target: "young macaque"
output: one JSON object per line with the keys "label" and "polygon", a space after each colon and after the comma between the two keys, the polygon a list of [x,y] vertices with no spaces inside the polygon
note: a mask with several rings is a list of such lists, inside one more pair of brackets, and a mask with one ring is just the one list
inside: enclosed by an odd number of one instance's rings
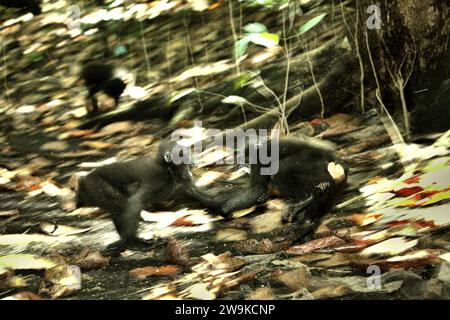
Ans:
{"label": "young macaque", "polygon": [[84,85],[89,89],[88,97],[91,101],[92,109],[87,108],[88,114],[90,116],[95,115],[99,110],[96,95],[99,91],[103,92],[114,100],[116,108],[118,106],[119,100],[126,87],[126,83],[118,76],[116,67],[108,64],[91,63],[82,68],[81,77],[84,81]]}
{"label": "young macaque", "polygon": [[[284,222],[296,220],[300,222],[312,223],[318,220],[333,203],[340,190],[344,188],[347,175],[347,168],[332,150],[310,143],[298,138],[288,137],[279,138],[278,158],[277,162],[266,166],[262,164],[259,157],[255,164],[251,164],[248,184],[244,186],[236,186],[233,194],[229,195],[227,201],[217,201],[200,188],[192,187],[190,193],[203,203],[219,211],[222,216],[229,219],[233,212],[265,202],[269,196],[277,196],[285,199],[286,203],[282,211],[282,218]],[[269,139],[262,146],[254,147],[256,151],[262,149],[274,152],[277,148],[272,149],[272,144],[277,142]],[[276,173],[267,175],[260,174],[262,169],[270,166],[279,168]]]}
{"label": "young macaque", "polygon": [[141,157],[123,162],[118,162],[98,167],[85,176],[78,179],[76,190],[76,207],[89,206],[95,206],[109,212],[121,240],[108,245],[104,253],[110,255],[115,255],[127,248],[135,250],[146,251],[155,246],[155,241],[148,241],[137,237],[137,232],[141,209],[157,209],[171,201],[176,201],[180,202],[189,201],[189,193],[184,186],[186,181],[190,181],[189,166],[183,165],[174,166],[171,162],[171,150],[175,142],[165,141],[160,144],[157,157]]}

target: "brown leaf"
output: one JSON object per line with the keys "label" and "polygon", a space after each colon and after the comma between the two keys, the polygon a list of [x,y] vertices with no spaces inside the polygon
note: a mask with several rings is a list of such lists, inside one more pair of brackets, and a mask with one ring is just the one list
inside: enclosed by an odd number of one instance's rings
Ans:
{"label": "brown leaf", "polygon": [[276,279],[284,285],[289,288],[293,291],[297,291],[308,286],[309,280],[310,275],[308,271],[305,267],[302,267],[295,270],[287,272],[283,272],[277,275],[276,274]]}
{"label": "brown leaf", "polygon": [[87,136],[95,132],[93,131],[95,130],[88,129],[90,130],[73,130],[66,132],[63,133],[58,136],[58,139],[63,140],[65,139],[76,138]]}
{"label": "brown leaf", "polygon": [[91,135],[91,138],[98,138],[107,136],[122,132],[127,133],[131,131],[135,128],[135,125],[130,121],[123,121],[121,122],[116,122],[108,125],[104,127],[97,133]]}
{"label": "brown leaf", "polygon": [[192,264],[189,252],[184,247],[177,239],[173,237],[169,237],[167,243],[167,256],[166,261],[170,263],[174,263],[185,267],[189,267]]}
{"label": "brown leaf", "polygon": [[333,287],[328,287],[319,289],[311,293],[317,299],[324,299],[335,298],[343,296],[347,294],[352,291],[345,285],[339,285],[341,286]]}
{"label": "brown leaf", "polygon": [[13,277],[14,276],[14,272],[11,270],[1,267],[0,268],[0,289],[3,288],[8,288],[10,283],[10,281]]}
{"label": "brown leaf", "polygon": [[19,214],[19,211],[16,209],[12,210],[10,210],[0,211],[0,217],[9,217],[14,216]]}
{"label": "brown leaf", "polygon": [[39,290],[39,294],[47,294],[54,298],[65,297],[77,293],[81,288],[81,275],[80,268],[75,265],[60,264],[50,269],[47,269],[44,276],[44,279],[40,285]]}
{"label": "brown leaf", "polygon": [[317,253],[313,252],[313,253],[306,254],[298,256],[293,257],[289,259],[290,261],[303,262],[314,262],[324,260],[329,258],[333,256],[332,254],[326,253]]}
{"label": "brown leaf", "polygon": [[129,271],[129,275],[134,278],[139,279],[144,279],[151,276],[173,276],[179,274],[183,271],[183,267],[178,265],[166,265],[158,267],[152,266],[137,268],[136,268]]}
{"label": "brown leaf", "polygon": [[45,299],[34,293],[30,292],[20,292],[15,294],[1,299],[2,300],[45,300]]}
{"label": "brown leaf", "polygon": [[291,240],[287,240],[279,242],[275,242],[275,243],[268,239],[264,239],[260,241],[254,239],[245,240],[240,242],[235,243],[233,246],[234,249],[241,253],[245,253],[264,254],[273,253],[281,251],[288,249],[292,242]]}
{"label": "brown leaf", "polygon": [[84,141],[79,145],[86,147],[94,149],[109,149],[117,147],[117,145],[116,144],[100,141]]}
{"label": "brown leaf", "polygon": [[359,142],[361,143],[354,144],[342,150],[345,154],[356,154],[369,149],[373,149],[378,146],[386,142],[390,141],[390,139],[388,135],[384,135],[366,138],[368,139],[363,142]]}
{"label": "brown leaf", "polygon": [[275,300],[274,292],[273,292],[272,288],[266,287],[261,287],[263,288],[258,288],[254,291],[249,294],[246,298],[246,300]]}
{"label": "brown leaf", "polygon": [[357,131],[364,128],[365,127],[357,125],[349,124],[342,124],[332,128],[328,129],[316,136],[317,138],[328,139],[334,137],[340,136],[345,134]]}
{"label": "brown leaf", "polygon": [[222,294],[239,285],[255,278],[259,273],[263,271],[262,269],[255,269],[257,270],[252,270],[242,273],[238,276],[234,278],[231,279],[227,278],[224,282],[220,283],[218,287],[216,288],[219,294],[217,295]]}
{"label": "brown leaf", "polygon": [[73,258],[71,263],[79,266],[82,270],[99,269],[105,267],[109,265],[109,257],[104,256],[98,251],[93,251],[89,249],[84,249]]}
{"label": "brown leaf", "polygon": [[213,269],[219,270],[223,270],[227,272],[232,272],[237,270],[241,268],[247,263],[245,259],[235,257],[228,251],[216,257],[211,261],[209,261],[212,265]]}
{"label": "brown leaf", "polygon": [[341,266],[349,265],[351,261],[354,256],[349,254],[339,253],[335,253],[328,259],[323,261],[319,261],[316,265],[316,266],[326,268]]}
{"label": "brown leaf", "polygon": [[344,244],[346,242],[345,241],[338,237],[334,236],[330,236],[330,237],[323,238],[310,241],[301,245],[295,246],[292,247],[287,250],[287,253],[291,254],[300,255],[312,252],[316,250],[332,247]]}

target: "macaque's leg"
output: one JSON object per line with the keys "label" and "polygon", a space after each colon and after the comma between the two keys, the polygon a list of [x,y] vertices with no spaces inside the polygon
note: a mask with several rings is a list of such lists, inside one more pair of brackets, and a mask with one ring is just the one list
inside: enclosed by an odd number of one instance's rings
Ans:
{"label": "macaque's leg", "polygon": [[92,110],[87,113],[93,114],[98,113],[98,104],[96,96],[96,93],[99,91],[96,89],[89,89],[89,92],[88,97],[91,101],[92,106]]}
{"label": "macaque's leg", "polygon": [[299,227],[296,232],[296,238],[301,239],[305,242],[312,240],[313,240],[313,232],[316,228],[318,223],[316,219],[314,220],[310,220],[312,219],[308,218],[302,222],[299,226]]}
{"label": "macaque's leg", "polygon": [[117,108],[119,104],[120,96],[118,97],[114,97],[115,106],[113,107]]}
{"label": "macaque's leg", "polygon": [[230,218],[231,214],[236,211],[243,209],[248,208],[254,205],[264,203],[268,196],[267,185],[265,184],[257,184],[252,186],[251,186],[246,190],[239,191],[237,195],[228,200],[222,207],[222,215],[226,218]]}
{"label": "macaque's leg", "polygon": [[127,199],[123,211],[119,213],[115,212],[110,213],[117,231],[120,237],[120,240],[109,245],[104,252],[106,254],[114,255],[119,253],[126,248],[139,251],[147,251],[152,249],[158,244],[154,241],[148,241],[141,239],[136,236],[138,228],[140,213],[143,208],[143,202],[146,196],[148,196],[152,194],[150,186],[144,185],[133,195]]}
{"label": "macaque's leg", "polygon": [[284,222],[293,222],[295,218],[297,222],[302,222],[305,218],[305,210],[303,210],[313,202],[314,198],[315,197],[311,196],[304,200],[298,201],[289,200],[285,205],[282,210],[282,214],[281,214],[283,223]]}

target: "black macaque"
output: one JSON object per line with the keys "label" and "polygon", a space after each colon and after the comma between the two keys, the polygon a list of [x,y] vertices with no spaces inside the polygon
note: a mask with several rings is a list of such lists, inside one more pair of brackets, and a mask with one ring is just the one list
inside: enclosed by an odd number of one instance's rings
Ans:
{"label": "black macaque", "polygon": [[22,9],[25,11],[33,13],[33,15],[37,15],[41,13],[42,11],[40,5],[41,1],[39,0],[0,0],[0,6],[3,6],[7,8],[13,8]]}
{"label": "black macaque", "polygon": [[85,85],[89,89],[88,97],[91,101],[92,105],[92,110],[87,110],[89,116],[95,115],[99,111],[96,97],[96,93],[102,91],[110,97],[114,99],[116,108],[118,106],[119,100],[126,87],[125,82],[121,78],[116,76],[116,67],[108,64],[90,63],[85,66],[82,70],[81,75]]}
{"label": "black macaque", "polygon": [[158,208],[171,201],[182,203],[189,200],[189,193],[184,186],[186,181],[190,181],[189,165],[172,165],[171,158],[171,150],[175,142],[165,141],[160,144],[157,157],[141,157],[123,162],[117,162],[96,168],[87,175],[78,179],[76,194],[76,207],[89,206],[95,206],[109,212],[121,240],[108,245],[104,253],[108,255],[115,255],[127,248],[135,250],[146,251],[157,245],[159,241],[148,241],[136,237],[141,210]]}
{"label": "black macaque", "polygon": [[[262,175],[260,169],[264,167],[258,159],[257,163],[251,165],[249,182],[247,186],[236,187],[236,191],[225,201],[217,200],[198,188],[192,187],[190,193],[203,203],[219,211],[222,216],[229,219],[233,212],[242,209],[258,204],[264,203],[268,197],[274,195],[286,199],[286,204],[282,210],[282,218],[284,222],[296,220],[303,223],[308,224],[312,227],[326,210],[331,207],[336,197],[345,186],[347,173],[347,167],[332,150],[307,142],[302,139],[290,137],[281,137],[279,141],[278,171],[272,175]],[[265,145],[270,151],[272,140],[268,140]]]}

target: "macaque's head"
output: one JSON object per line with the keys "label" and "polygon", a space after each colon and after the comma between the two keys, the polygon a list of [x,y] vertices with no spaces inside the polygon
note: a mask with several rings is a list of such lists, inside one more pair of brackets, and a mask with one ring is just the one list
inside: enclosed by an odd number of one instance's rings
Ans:
{"label": "macaque's head", "polygon": [[69,187],[73,190],[75,195],[73,199],[74,204],[75,208],[81,208],[79,207],[87,206],[87,201],[86,197],[88,196],[88,192],[86,189],[85,176],[88,172],[78,172],[72,176],[68,183]]}

